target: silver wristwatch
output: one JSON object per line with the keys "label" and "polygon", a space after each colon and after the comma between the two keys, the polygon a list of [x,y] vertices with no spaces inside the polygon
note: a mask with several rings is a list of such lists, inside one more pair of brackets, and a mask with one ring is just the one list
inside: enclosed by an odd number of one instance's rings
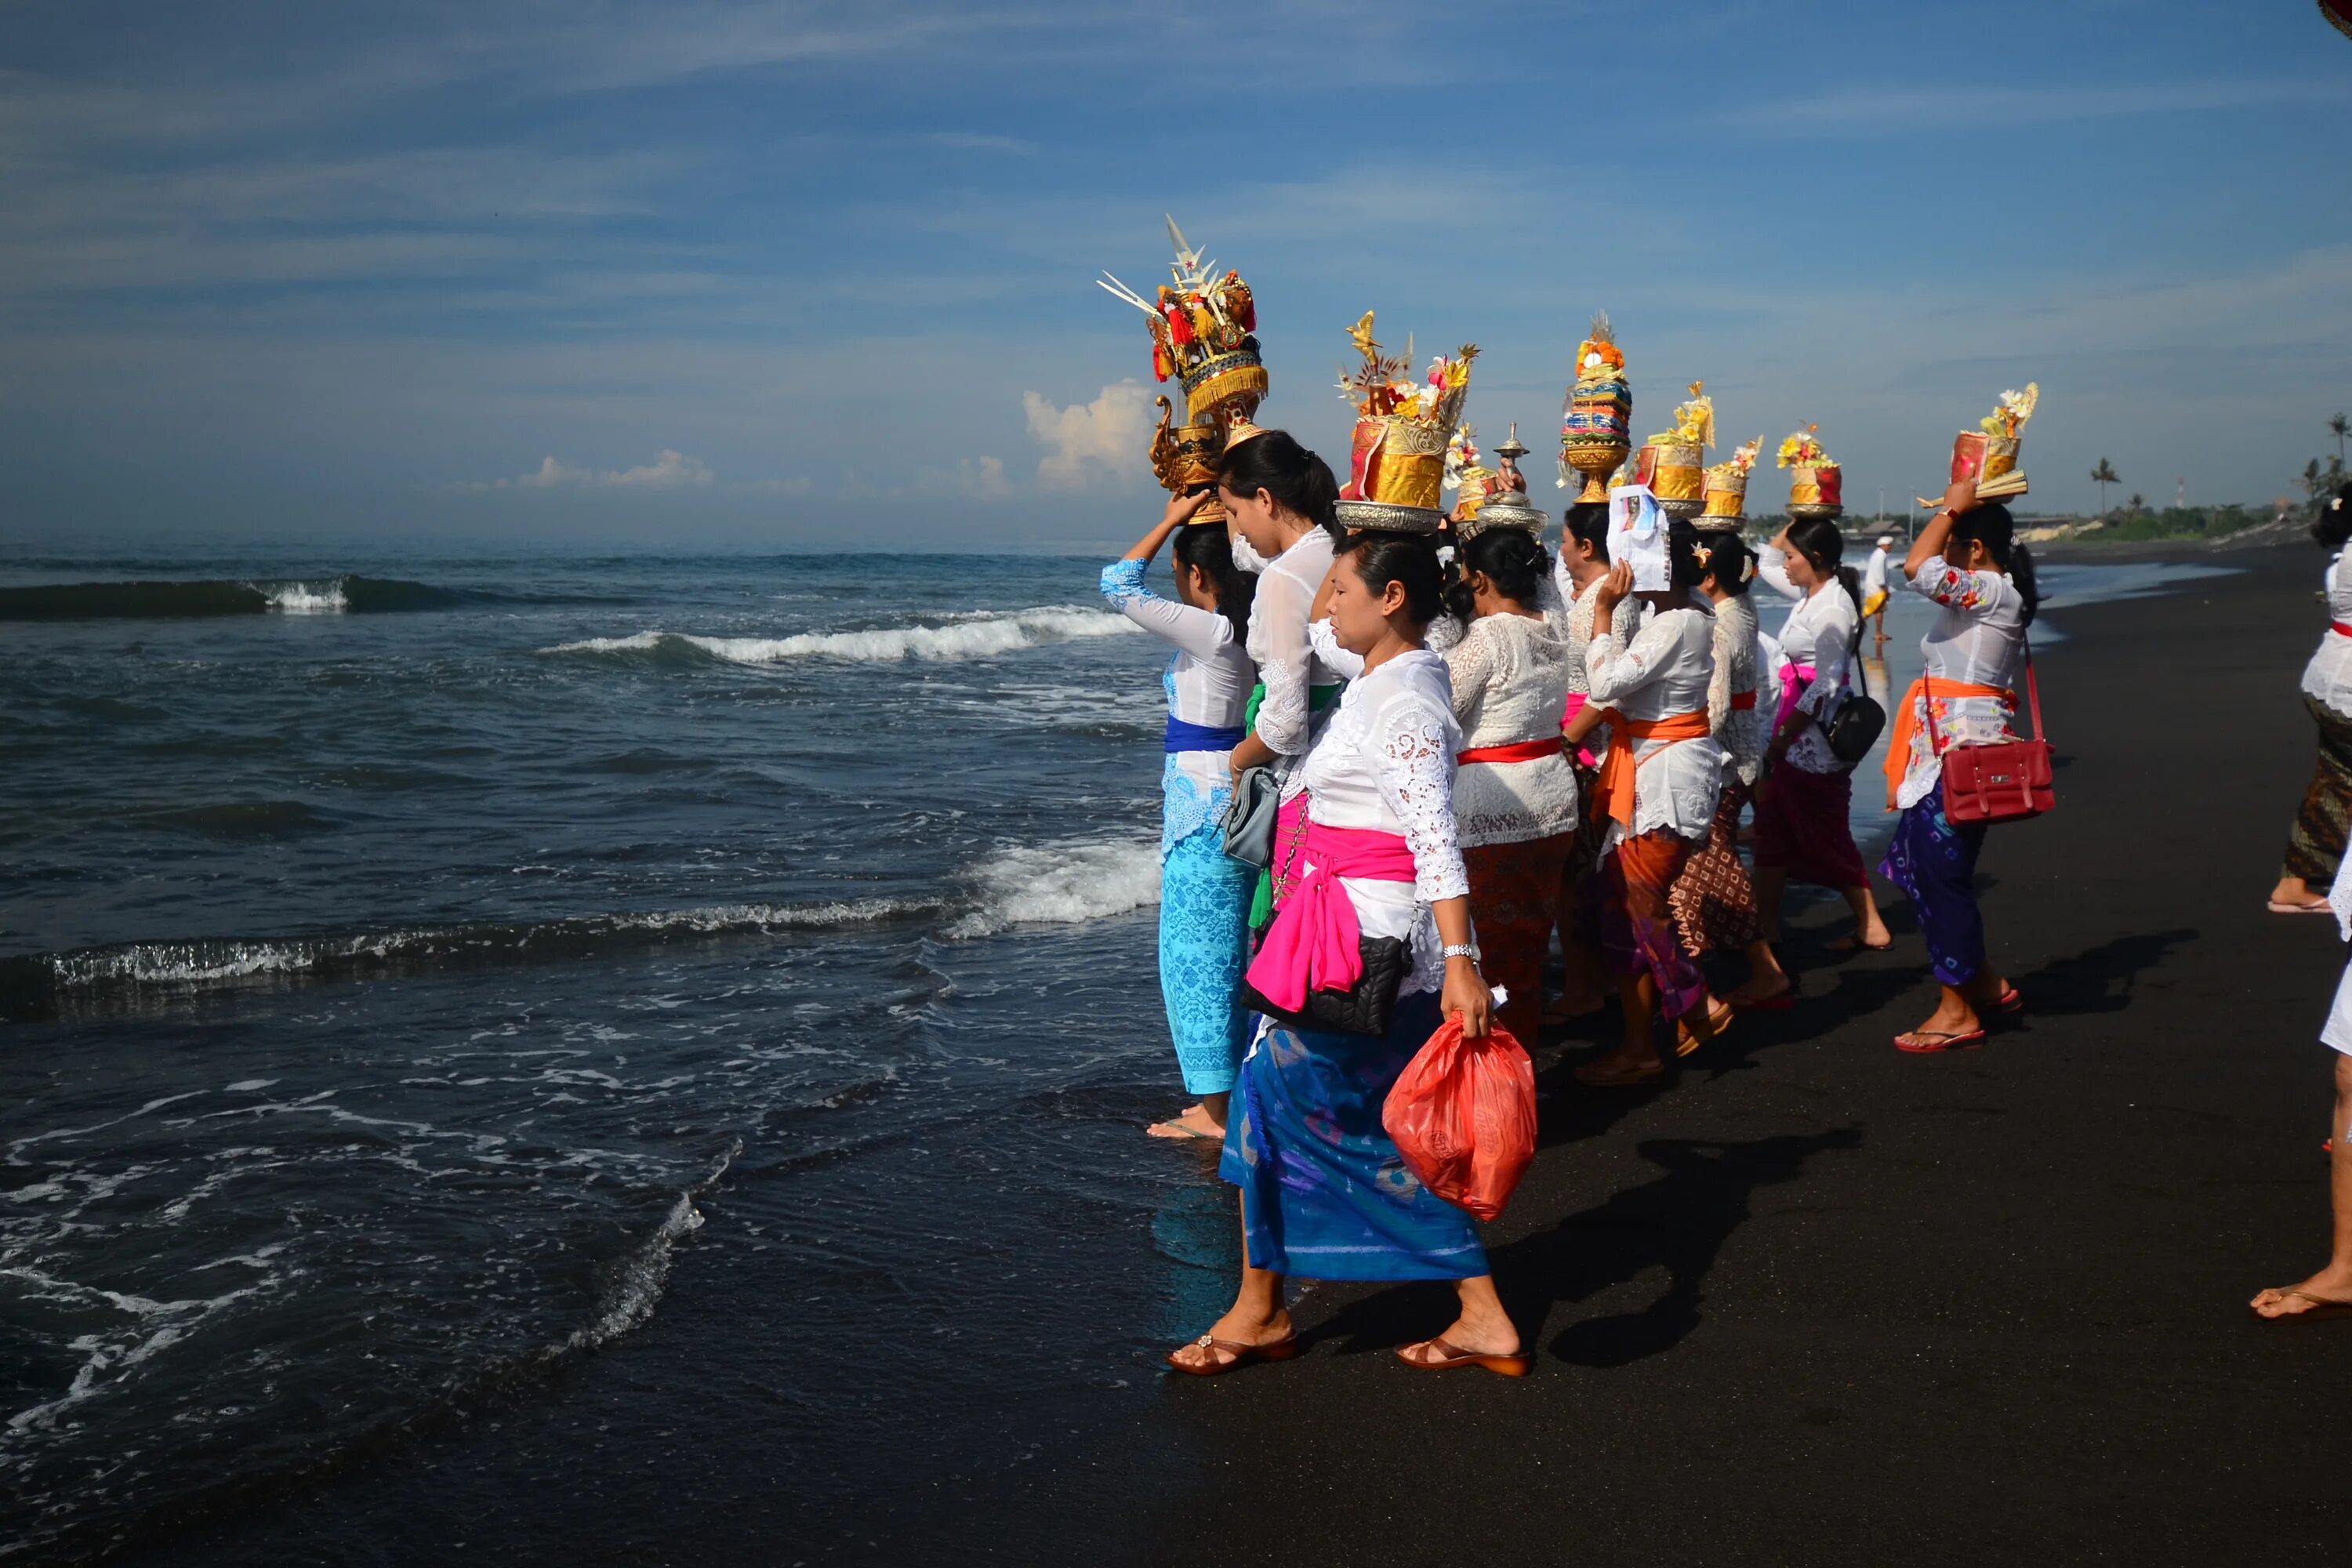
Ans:
{"label": "silver wristwatch", "polygon": [[1478,947],[1474,943],[1446,944],[1442,950],[1442,958],[1448,960],[1457,957],[1467,957],[1475,967],[1479,964],[1482,955]]}

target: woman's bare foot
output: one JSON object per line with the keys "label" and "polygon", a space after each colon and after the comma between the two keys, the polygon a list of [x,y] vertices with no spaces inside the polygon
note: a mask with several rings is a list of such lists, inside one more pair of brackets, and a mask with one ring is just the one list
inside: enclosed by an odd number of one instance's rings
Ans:
{"label": "woman's bare foot", "polygon": [[[1284,1342],[1295,1337],[1296,1331],[1286,1308],[1276,1307],[1269,1317],[1235,1306],[1211,1326],[1205,1337],[1230,1344],[1263,1346]],[[1225,1366],[1239,1358],[1232,1352],[1213,1344],[1205,1345],[1196,1340],[1176,1349],[1168,1359],[1184,1367]]]}
{"label": "woman's bare foot", "polygon": [[2304,879],[2293,876],[2286,876],[2282,878],[2270,895],[2267,907],[2274,912],[2288,910],[2319,910],[2328,908],[2327,896],[2314,891]]}
{"label": "woman's bare foot", "polygon": [[1828,951],[1843,953],[1885,951],[1893,946],[1892,933],[1882,921],[1875,921],[1855,932],[1832,940],[1825,944]]}
{"label": "woman's bare foot", "polygon": [[2299,1317],[2315,1311],[2333,1317],[2352,1312],[2352,1270],[2329,1268],[2295,1286],[2262,1290],[2249,1304],[2256,1315],[2268,1319]]}
{"label": "woman's bare foot", "polygon": [[1579,1082],[1590,1087],[1611,1088],[1633,1086],[1653,1081],[1663,1076],[1664,1065],[1654,1050],[1628,1051],[1620,1049],[1576,1068],[1573,1075]]}
{"label": "woman's bare foot", "polygon": [[[1491,1282],[1465,1281],[1459,1317],[1436,1339],[1442,1339],[1457,1352],[1480,1355],[1512,1356],[1520,1352],[1520,1339],[1516,1328],[1491,1289]],[[1433,1339],[1402,1347],[1398,1352],[1401,1359],[1424,1365],[1445,1358],[1445,1352],[1435,1348]]]}
{"label": "woman's bare foot", "polygon": [[1225,1134],[1224,1125],[1211,1117],[1203,1105],[1194,1104],[1170,1120],[1150,1125],[1147,1131],[1151,1137],[1166,1139],[1203,1139],[1222,1142]]}

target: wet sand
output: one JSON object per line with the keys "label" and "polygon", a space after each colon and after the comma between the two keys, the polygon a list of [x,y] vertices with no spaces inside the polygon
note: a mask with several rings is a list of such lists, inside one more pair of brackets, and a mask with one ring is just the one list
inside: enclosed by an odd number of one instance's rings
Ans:
{"label": "wet sand", "polygon": [[[1890,1045],[1931,1004],[1925,956],[1901,901],[1885,890],[1895,950],[1838,963],[1820,947],[1843,915],[1812,905],[1790,931],[1804,998],[1790,1013],[1748,1016],[1661,1091],[1610,1096],[1574,1086],[1560,1058],[1544,1072],[1546,1148],[1489,1242],[1498,1279],[1539,1363],[1528,1380],[1412,1373],[1388,1352],[1448,1321],[1444,1288],[1316,1287],[1297,1309],[1312,1346],[1301,1360],[1211,1381],[1163,1379],[1140,1340],[1107,1371],[1082,1331],[1088,1321],[1213,1315],[1222,1271],[1173,1292],[1116,1276],[1121,1258],[1172,1248],[1170,1215],[1094,1188],[1073,1195],[1066,1233],[1007,1237],[920,1205],[965,1184],[1053,1182],[1050,1142],[1000,1163],[987,1128],[942,1131],[929,1188],[796,1187],[778,1223],[830,1206],[845,1260],[839,1279],[779,1282],[722,1247],[688,1253],[654,1321],[558,1386],[494,1405],[303,1496],[158,1544],[149,1561],[455,1562],[493,1541],[520,1563],[2217,1563],[2335,1544],[2352,1520],[2336,1429],[2352,1374],[2352,1324],[2263,1325],[2243,1305],[2258,1287],[2297,1280],[2324,1257],[2329,1058],[2314,1038],[2344,955],[2330,922],[2262,910],[2313,748],[2295,679],[2324,622],[2313,550],[2197,561],[2246,569],[2167,596],[2053,612],[2066,638],[2044,661],[2045,707],[2061,757],[2057,813],[1996,834],[1984,857],[1993,954],[2029,999],[2028,1018],[1976,1053],[1913,1059]],[[866,1289],[894,1337],[848,1347],[793,1339],[782,1290]],[[851,1456],[794,1443],[810,1402],[884,1411],[895,1449]],[[920,1288],[862,1286],[860,1257],[897,1248],[926,1263]],[[749,1176],[712,1197],[714,1234],[775,1202]],[[1119,1137],[1146,1102],[1129,1094],[1087,1110]],[[1034,1303],[1034,1322],[1005,1321],[1007,1298]]]}

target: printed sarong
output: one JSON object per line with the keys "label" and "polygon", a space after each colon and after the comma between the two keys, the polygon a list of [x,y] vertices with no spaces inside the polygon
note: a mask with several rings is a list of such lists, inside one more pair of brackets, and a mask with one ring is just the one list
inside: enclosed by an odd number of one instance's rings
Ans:
{"label": "printed sarong", "polygon": [[2315,769],[2290,832],[2283,869],[2317,891],[2332,883],[2346,850],[2348,824],[2352,824],[2352,720],[2306,693],[2305,702],[2319,728],[2319,745]]}
{"label": "printed sarong", "polygon": [[1757,793],[1753,856],[1757,869],[1782,869],[1790,880],[1842,890],[1867,886],[1866,871],[1849,824],[1853,776],[1848,773],[1812,773],[1784,762],[1773,767]]}
{"label": "printed sarong", "polygon": [[1223,855],[1222,826],[1213,821],[1181,840],[1163,858],[1159,931],[1159,964],[1163,1000],[1185,1089],[1194,1095],[1224,1093],[1231,1090],[1247,1035],[1248,1016],[1236,1004],[1248,951],[1247,910],[1256,875],[1254,869]]}
{"label": "printed sarong", "polygon": [[1760,932],[1753,884],[1737,849],[1737,834],[1741,813],[1749,795],[1748,787],[1735,777],[1727,776],[1707,839],[1689,855],[1673,885],[1670,902],[1685,950],[1696,958],[1712,950],[1741,952],[1759,939]]}
{"label": "printed sarong", "polygon": [[1243,1063],[1220,1161],[1220,1175],[1241,1189],[1246,1255],[1251,1266],[1317,1279],[1375,1281],[1476,1277],[1489,1271],[1475,1222],[1467,1213],[1433,1195],[1411,1172],[1381,1123],[1384,1099],[1407,1063],[1438,1028],[1438,997],[1427,992],[1399,997],[1388,1036],[1376,1038],[1265,1024]]}
{"label": "printed sarong", "polygon": [[1595,922],[1604,956],[1612,971],[1624,976],[1648,973],[1656,984],[1664,1016],[1674,1020],[1701,1005],[1706,991],[1704,977],[1679,942],[1668,894],[1691,849],[1691,843],[1666,827],[1622,840],[1603,859],[1592,889]]}
{"label": "printed sarong", "polygon": [[1561,876],[1571,851],[1574,835],[1559,834],[1534,840],[1464,848],[1472,920],[1482,955],[1481,967],[1489,984],[1507,988],[1509,997],[1498,1013],[1500,1025],[1524,1044],[1538,1038],[1544,965],[1556,915]]}
{"label": "printed sarong", "polygon": [[1972,880],[1988,824],[1953,825],[1945,815],[1940,781],[1927,796],[1901,812],[1879,871],[1902,889],[1911,900],[1938,981],[1958,988],[1982,971],[1986,958],[1983,923]]}

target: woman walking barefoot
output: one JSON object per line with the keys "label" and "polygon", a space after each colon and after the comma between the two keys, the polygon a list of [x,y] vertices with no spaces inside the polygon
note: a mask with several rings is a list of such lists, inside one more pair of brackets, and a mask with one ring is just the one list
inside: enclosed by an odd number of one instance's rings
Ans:
{"label": "woman walking barefoot", "polygon": [[1463,577],[1447,593],[1455,616],[1468,629],[1445,657],[1451,679],[1453,711],[1466,733],[1454,785],[1455,809],[1485,974],[1507,994],[1499,1014],[1503,1026],[1527,1046],[1537,1040],[1543,971],[1560,884],[1578,826],[1578,783],[1566,757],[1559,720],[1568,690],[1568,654],[1555,621],[1538,606],[1549,563],[1531,530],[1493,525],[1469,537],[1457,558]]}
{"label": "woman walking barefoot", "polygon": [[[1594,591],[1609,573],[1606,502],[1572,505],[1565,514],[1560,548],[1552,577],[1562,604],[1561,615],[1568,668],[1568,694],[1563,705],[1562,728],[1579,789],[1579,824],[1559,883],[1556,917],[1564,968],[1564,994],[1541,1016],[1544,1025],[1560,1024],[1601,1011],[1611,982],[1585,914],[1580,889],[1597,866],[1609,819],[1592,805],[1599,751],[1605,748],[1605,736],[1599,731],[1600,707],[1590,705],[1584,653],[1594,634]],[[1607,625],[1623,647],[1639,628],[1640,603],[1630,596],[1619,601]]]}
{"label": "woman walking barefoot", "polygon": [[1282,809],[1277,825],[1275,865],[1258,878],[1250,911],[1250,926],[1260,930],[1271,920],[1276,894],[1286,883],[1306,826],[1298,766],[1338,698],[1338,678],[1315,658],[1307,637],[1311,605],[1330,568],[1335,540],[1338,484],[1327,464],[1284,431],[1241,426],[1232,436],[1220,463],[1219,489],[1235,540],[1262,563],[1244,646],[1260,682],[1244,721],[1250,731],[1229,755],[1234,778],[1250,766],[1275,765],[1282,776]]}
{"label": "woman walking barefoot", "polygon": [[1765,774],[1756,788],[1755,882],[1763,938],[1777,942],[1781,899],[1790,879],[1832,889],[1842,896],[1856,918],[1853,946],[1883,951],[1892,941],[1877,910],[1850,823],[1853,765],[1832,753],[1823,729],[1844,700],[1860,625],[1860,598],[1851,572],[1840,570],[1843,538],[1834,523],[1821,518],[1794,521],[1760,553],[1758,574],[1795,604],[1779,637],[1780,687]]}
{"label": "woman walking barefoot", "polygon": [[[1704,977],[1680,944],[1669,901],[1670,889],[1692,848],[1707,837],[1718,803],[1723,756],[1707,726],[1706,694],[1713,672],[1714,620],[1690,596],[1702,574],[1691,525],[1678,521],[1668,528],[1672,588],[1641,595],[1654,613],[1627,647],[1607,629],[1596,633],[1586,653],[1591,699],[1610,710],[1611,744],[1596,792],[1596,806],[1611,818],[1596,892],[1603,952],[1619,978],[1625,1037],[1619,1049],[1576,1070],[1579,1080],[1593,1087],[1626,1087],[1655,1080],[1664,1069],[1653,1037],[1652,1014],[1660,1009],[1675,1029],[1675,1054],[1687,1055],[1728,1023],[1733,1010],[1708,994]],[[1597,591],[1595,616],[1605,628],[1617,604],[1632,592],[1632,569],[1620,562]]]}
{"label": "woman walking barefoot", "polygon": [[1898,1048],[1920,1054],[1981,1044],[1986,1016],[2021,1010],[2020,997],[1988,963],[1984,927],[1973,879],[1987,825],[1951,823],[1944,810],[1940,757],[1953,746],[1993,743],[2016,738],[2014,728],[2026,637],[2038,600],[2030,555],[2014,538],[2013,521],[2001,503],[1978,503],[1972,480],[1955,482],[1902,563],[1908,586],[1940,606],[1937,621],[1921,641],[1924,676],[1910,686],[1899,706],[1885,765],[1889,808],[1901,812],[1880,873],[1903,889],[1914,907],[1940,990],[1937,1007],[1923,1024],[1895,1038]]}
{"label": "woman walking barefoot", "polygon": [[[2334,1064],[2335,1100],[2330,1152],[2332,1242],[2328,1263],[2313,1276],[2294,1286],[2263,1289],[2249,1304],[2257,1315],[2267,1320],[2312,1321],[2352,1316],[2352,966],[2347,966],[2320,1039],[2336,1053]],[[2340,867],[2328,899],[2344,936],[2351,941],[2352,880]]]}
{"label": "woman walking barefoot", "polygon": [[1700,531],[1701,592],[1712,605],[1714,668],[1706,695],[1710,731],[1725,755],[1718,805],[1705,844],[1690,855],[1675,881],[1671,902],[1685,949],[1696,959],[1712,949],[1741,952],[1748,963],[1748,979],[1726,998],[1737,1008],[1769,1008],[1784,1005],[1793,987],[1769,943],[1762,940],[1754,886],[1737,851],[1738,826],[1765,759],[1768,717],[1759,707],[1762,659],[1757,618],[1748,594],[1755,559],[1736,530]]}
{"label": "woman walking barefoot", "polygon": [[[1118,612],[1178,649],[1161,679],[1169,700],[1162,777],[1161,889],[1158,957],[1163,1000],[1185,1089],[1201,1100],[1149,1130],[1156,1137],[1223,1139],[1229,1094],[1244,1037],[1245,1018],[1236,1003],[1247,951],[1247,912],[1256,874],[1223,854],[1221,816],[1230,792],[1229,752],[1239,741],[1255,672],[1242,647],[1255,584],[1235,565],[1224,528],[1190,522],[1206,493],[1171,500],[1159,523],[1122,558],[1103,570],[1100,591]],[[1144,588],[1145,569],[1172,533],[1176,603]]]}
{"label": "woman walking barefoot", "polygon": [[2337,553],[2331,558],[2324,584],[2332,623],[2305,670],[2302,684],[2305,703],[2320,731],[2317,765],[2289,835],[2282,876],[2270,897],[2268,909],[2279,913],[2325,913],[2329,906],[2320,889],[2329,886],[2344,857],[2352,809],[2352,552],[2344,548],[2352,535],[2352,485],[2347,485],[2328,502],[2312,527],[2313,537]]}
{"label": "woman walking barefoot", "polygon": [[1487,1033],[1492,997],[1479,973],[1451,795],[1459,742],[1444,661],[1421,645],[1424,626],[1439,612],[1440,577],[1433,549],[1425,537],[1362,532],[1340,547],[1329,602],[1331,636],[1362,665],[1306,761],[1308,830],[1301,876],[1249,972],[1250,984],[1276,1006],[1290,1007],[1311,989],[1349,989],[1361,980],[1358,937],[1402,939],[1407,953],[1387,1035],[1369,1037],[1264,1020],[1242,1067],[1219,1172],[1239,1188],[1245,1264],[1234,1304],[1206,1332],[1166,1358],[1175,1371],[1204,1376],[1296,1353],[1297,1335],[1282,1297],[1283,1277],[1293,1272],[1321,1279],[1454,1279],[1461,1314],[1443,1334],[1398,1352],[1409,1365],[1432,1370],[1476,1365],[1514,1376],[1529,1370],[1515,1328],[1497,1299],[1473,1219],[1414,1179],[1381,1124],[1382,1105],[1394,1080],[1446,1014],[1460,1014],[1465,1036]]}

